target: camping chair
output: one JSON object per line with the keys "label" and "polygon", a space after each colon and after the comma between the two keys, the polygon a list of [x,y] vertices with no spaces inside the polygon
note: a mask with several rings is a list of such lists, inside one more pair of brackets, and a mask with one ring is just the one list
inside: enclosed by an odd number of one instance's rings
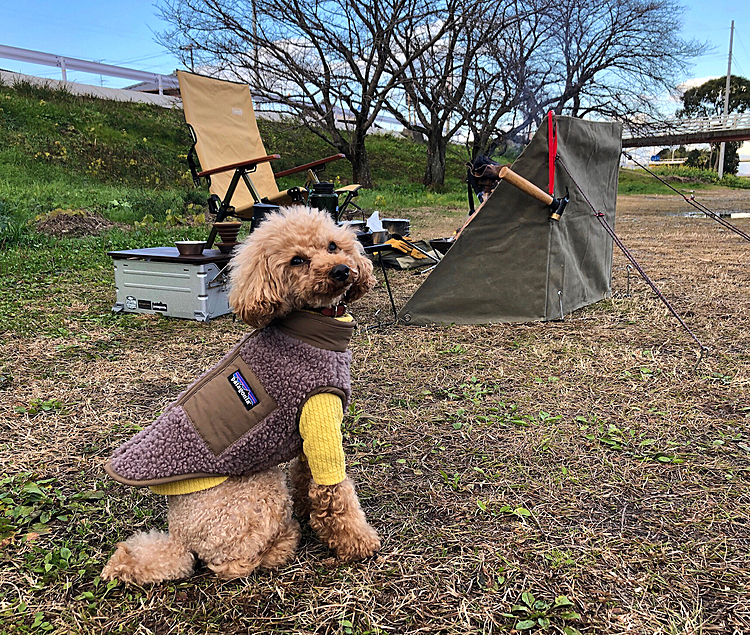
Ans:
{"label": "camping chair", "polygon": [[[209,208],[219,222],[231,214],[242,220],[252,220],[254,204],[267,203],[275,205],[287,205],[298,202],[306,202],[307,189],[295,187],[280,192],[275,179],[301,172],[307,172],[307,187],[319,181],[317,175],[327,163],[344,158],[343,154],[334,155],[274,174],[269,163],[281,156],[267,154],[260,135],[248,86],[240,83],[214,79],[183,71],[177,71],[186,122],[194,142],[188,154],[188,163],[195,183],[199,186],[201,177],[209,180]],[[348,207],[360,208],[353,202],[361,186],[353,184],[335,190],[337,195],[345,195],[344,201],[339,207],[339,217],[347,212]],[[200,163],[200,171],[196,162],[196,155]],[[213,242],[213,232],[208,243]]]}

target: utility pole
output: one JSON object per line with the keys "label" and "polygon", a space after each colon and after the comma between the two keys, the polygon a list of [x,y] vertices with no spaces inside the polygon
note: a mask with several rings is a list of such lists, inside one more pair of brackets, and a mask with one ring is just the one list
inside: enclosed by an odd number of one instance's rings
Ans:
{"label": "utility pole", "polygon": [[189,52],[190,58],[190,71],[194,73],[194,60],[193,53],[195,45],[192,41],[190,44],[179,47],[180,50]]}
{"label": "utility pole", "polygon": [[[725,128],[728,121],[728,114],[730,91],[731,68],[733,43],[734,21],[732,19],[730,31],[730,38],[728,62],[728,68],[726,80],[723,121]],[[720,180],[723,178],[725,150],[725,142],[721,142],[720,149],[718,171],[718,176]]]}
{"label": "utility pole", "polygon": [[252,72],[254,76],[254,86],[252,86],[251,90],[258,90],[260,83],[259,54],[258,31],[258,22],[256,0],[252,0],[252,26],[253,48],[253,68]]}

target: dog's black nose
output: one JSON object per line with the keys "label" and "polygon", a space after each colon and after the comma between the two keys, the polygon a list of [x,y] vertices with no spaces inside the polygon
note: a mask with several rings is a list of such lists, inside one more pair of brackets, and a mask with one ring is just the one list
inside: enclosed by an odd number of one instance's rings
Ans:
{"label": "dog's black nose", "polygon": [[331,269],[329,273],[329,277],[339,282],[346,282],[349,277],[350,271],[349,267],[345,265],[340,264],[335,266]]}

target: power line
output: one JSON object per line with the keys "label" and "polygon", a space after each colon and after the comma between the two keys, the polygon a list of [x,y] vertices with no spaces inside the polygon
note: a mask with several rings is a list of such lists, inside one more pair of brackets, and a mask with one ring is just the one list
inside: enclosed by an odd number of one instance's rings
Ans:
{"label": "power line", "polygon": [[746,59],[750,60],[750,54],[747,49],[746,49],[742,40],[736,33],[735,37],[738,43],[745,54],[746,58]]}
{"label": "power line", "polygon": [[115,65],[130,64],[132,63],[150,60],[165,57],[171,57],[173,54],[166,52],[163,53],[148,55],[130,59],[112,60],[103,59],[102,62]]}
{"label": "power line", "polygon": [[738,72],[733,72],[733,75],[737,76],[738,75],[743,76],[745,75],[744,66],[740,64],[735,55],[732,55],[732,62],[735,68],[735,71],[740,71]]}

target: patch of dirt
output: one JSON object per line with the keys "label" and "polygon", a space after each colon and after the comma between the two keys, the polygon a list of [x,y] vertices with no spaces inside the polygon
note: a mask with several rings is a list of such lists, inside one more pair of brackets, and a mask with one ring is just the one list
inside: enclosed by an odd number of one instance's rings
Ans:
{"label": "patch of dirt", "polygon": [[39,232],[50,236],[61,237],[79,237],[95,235],[99,235],[118,224],[111,221],[99,215],[80,210],[71,211],[67,210],[56,213],[51,213],[36,222],[36,228]]}

